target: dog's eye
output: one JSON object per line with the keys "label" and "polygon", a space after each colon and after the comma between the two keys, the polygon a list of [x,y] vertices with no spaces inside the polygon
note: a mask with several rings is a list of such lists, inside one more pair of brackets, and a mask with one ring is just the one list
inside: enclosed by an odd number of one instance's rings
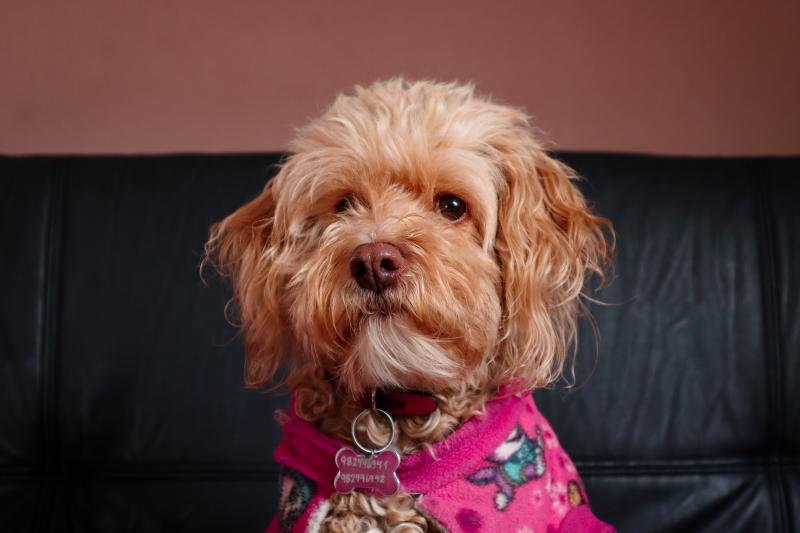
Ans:
{"label": "dog's eye", "polygon": [[440,213],[446,218],[453,221],[461,220],[465,215],[467,211],[467,206],[466,202],[457,196],[448,194],[440,196],[437,201],[437,207]]}
{"label": "dog's eye", "polygon": [[342,213],[353,208],[355,205],[355,199],[352,194],[344,197],[336,204],[335,209],[336,213]]}

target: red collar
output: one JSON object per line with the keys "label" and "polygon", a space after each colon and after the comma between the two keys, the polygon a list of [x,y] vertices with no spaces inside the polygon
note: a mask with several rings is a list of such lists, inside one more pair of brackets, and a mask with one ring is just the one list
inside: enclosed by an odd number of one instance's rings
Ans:
{"label": "red collar", "polygon": [[[393,416],[422,416],[430,414],[438,408],[438,401],[432,394],[416,391],[378,389],[375,393],[375,407],[388,412]],[[361,399],[360,403],[363,408],[371,408],[371,397],[368,395]]]}

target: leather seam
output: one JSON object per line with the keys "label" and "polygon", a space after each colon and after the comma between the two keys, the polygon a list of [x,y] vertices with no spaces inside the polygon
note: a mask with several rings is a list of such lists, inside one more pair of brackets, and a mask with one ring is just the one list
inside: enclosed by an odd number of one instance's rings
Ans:
{"label": "leather seam", "polygon": [[48,208],[47,232],[45,253],[44,302],[42,330],[42,357],[45,398],[42,406],[44,423],[46,427],[44,449],[45,457],[45,467],[50,470],[59,471],[59,442],[57,410],[57,371],[58,311],[60,287],[60,253],[62,232],[61,232],[63,212],[63,181],[60,176],[51,178],[49,186],[51,199]]}
{"label": "leather seam", "polygon": [[800,471],[800,464],[773,464],[752,462],[738,465],[693,465],[689,466],[683,465],[620,465],[614,466],[606,465],[598,466],[576,465],[582,477],[634,477],[651,475],[656,476],[707,476],[745,474],[752,474],[768,472]]}
{"label": "leather seam", "polygon": [[[781,326],[781,312],[778,294],[779,278],[774,230],[774,215],[762,180],[772,176],[763,176],[764,166],[750,164],[749,168],[754,195],[757,244],[760,260],[760,281],[762,293],[763,328],[767,384],[767,403],[773,416],[768,416],[767,446],[774,451],[783,451],[784,436],[783,431],[784,410],[783,405],[783,334]],[[788,496],[783,489],[784,475],[781,469],[768,469],[765,473],[767,477],[769,491],[779,531],[789,531],[786,519],[789,505]]]}
{"label": "leather seam", "polygon": [[61,473],[59,424],[57,407],[58,383],[58,354],[59,300],[61,288],[60,262],[63,233],[64,195],[63,177],[60,170],[65,162],[52,158],[49,167],[50,174],[47,178],[44,214],[45,218],[42,248],[42,306],[40,312],[39,347],[39,362],[41,375],[40,392],[41,455],[40,460],[42,470],[47,474],[39,479],[43,481],[38,498],[40,511],[34,519],[37,530],[52,530],[53,510],[55,498],[55,486],[47,480]]}

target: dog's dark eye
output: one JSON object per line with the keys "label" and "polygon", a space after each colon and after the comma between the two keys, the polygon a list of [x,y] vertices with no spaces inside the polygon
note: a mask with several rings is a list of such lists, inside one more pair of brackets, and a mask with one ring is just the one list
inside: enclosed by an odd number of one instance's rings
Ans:
{"label": "dog's dark eye", "polygon": [[353,195],[348,195],[343,198],[336,204],[335,209],[336,213],[342,213],[353,208],[355,205],[355,199]]}
{"label": "dog's dark eye", "polygon": [[440,196],[437,201],[437,207],[440,213],[446,218],[453,221],[457,221],[463,218],[467,211],[467,206],[466,202],[457,196],[448,194]]}

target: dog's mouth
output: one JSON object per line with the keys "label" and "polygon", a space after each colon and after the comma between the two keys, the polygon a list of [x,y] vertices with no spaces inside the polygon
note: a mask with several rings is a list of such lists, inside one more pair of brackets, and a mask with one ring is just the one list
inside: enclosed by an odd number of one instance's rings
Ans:
{"label": "dog's mouth", "polygon": [[363,314],[366,316],[374,316],[389,317],[404,314],[406,310],[401,300],[391,291],[385,291],[378,293],[372,293],[366,296],[363,307]]}

